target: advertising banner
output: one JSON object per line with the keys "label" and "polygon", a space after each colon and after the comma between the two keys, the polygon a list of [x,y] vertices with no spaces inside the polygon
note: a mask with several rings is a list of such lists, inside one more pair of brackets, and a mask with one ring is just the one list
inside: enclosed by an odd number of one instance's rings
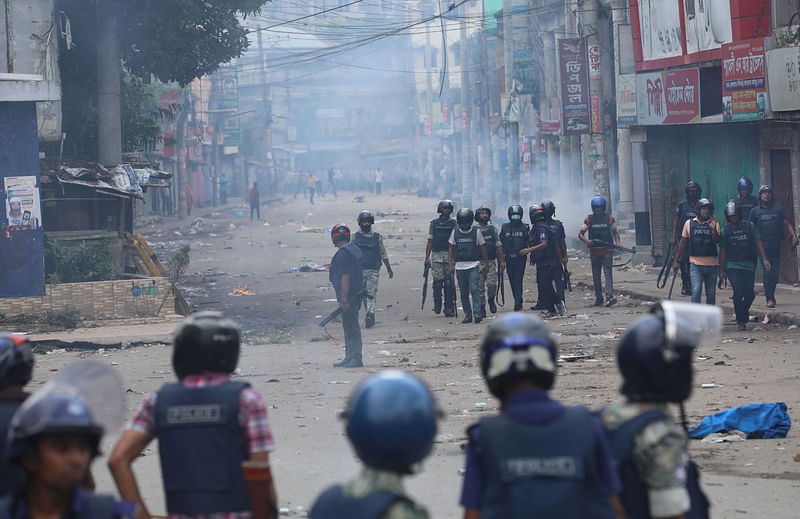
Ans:
{"label": "advertising banner", "polygon": [[522,84],[522,88],[521,95],[534,94],[534,85],[536,81],[533,50],[529,48],[515,48],[513,53],[514,61],[514,78]]}
{"label": "advertising banner", "polygon": [[588,133],[590,128],[588,68],[585,40],[578,38],[558,39],[559,64],[560,70],[563,131],[564,135],[574,135]]}
{"label": "advertising banner", "polygon": [[791,111],[800,109],[800,47],[793,46],[767,51],[767,67],[769,98],[772,111]]}
{"label": "advertising banner", "polygon": [[677,56],[681,56],[683,52],[682,43],[682,32],[680,20],[680,0],[639,0],[638,8],[641,31],[642,56],[645,61],[650,60]]}
{"label": "advertising banner", "polygon": [[591,132],[595,134],[602,133],[603,129],[600,119],[600,104],[599,95],[593,94],[590,96],[591,110]]}
{"label": "advertising banner", "polygon": [[636,91],[636,74],[620,74],[617,79],[617,123],[618,127],[626,127],[632,125],[636,125],[638,121],[637,114]]}
{"label": "advertising banner", "polygon": [[700,122],[700,105],[699,68],[677,70],[638,74],[636,83],[638,123],[642,125],[680,124]]}
{"label": "advertising banner", "polygon": [[732,31],[730,5],[730,0],[684,0],[686,33],[686,53],[690,54],[702,51],[720,48],[721,44],[730,43],[732,39]]}
{"label": "advertising banner", "polygon": [[737,121],[761,119],[765,119],[767,114],[766,58],[763,39],[756,39],[723,46],[722,57],[723,118],[726,121]]}
{"label": "advertising banner", "polygon": [[223,128],[223,145],[226,147],[237,147],[240,142],[240,135],[239,120],[238,75],[236,66],[224,66],[219,69],[221,89],[221,94],[220,109],[229,110],[224,113]]}
{"label": "advertising banner", "polygon": [[589,72],[589,77],[591,81],[601,80],[600,57],[600,49],[599,45],[589,45],[588,48]]}

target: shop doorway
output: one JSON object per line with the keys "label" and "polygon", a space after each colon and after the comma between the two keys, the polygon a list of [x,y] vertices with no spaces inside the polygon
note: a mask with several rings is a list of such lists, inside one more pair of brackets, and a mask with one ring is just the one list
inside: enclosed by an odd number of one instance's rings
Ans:
{"label": "shop doorway", "polygon": [[[791,150],[771,150],[771,170],[773,186],[775,190],[775,200],[782,206],[791,225],[795,229],[795,221],[791,169]],[[792,247],[791,240],[785,239],[782,242],[779,283],[798,283],[798,270],[797,249]]]}

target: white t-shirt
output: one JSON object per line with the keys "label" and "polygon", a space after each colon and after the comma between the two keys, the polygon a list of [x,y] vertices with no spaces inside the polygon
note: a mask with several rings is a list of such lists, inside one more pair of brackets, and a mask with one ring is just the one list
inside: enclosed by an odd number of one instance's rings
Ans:
{"label": "white t-shirt", "polygon": [[[455,263],[455,270],[466,270],[480,266],[480,260],[478,261],[459,261]],[[464,232],[458,227],[454,228],[450,236],[448,241],[451,245],[455,245],[455,232],[459,232],[463,234],[467,234],[472,231],[473,225],[468,232]],[[482,233],[479,229],[476,235],[477,239],[476,240],[478,246],[485,245],[485,240]]]}
{"label": "white t-shirt", "polygon": [[383,181],[384,174],[382,170],[377,170],[375,174],[375,182],[378,183],[382,183]]}

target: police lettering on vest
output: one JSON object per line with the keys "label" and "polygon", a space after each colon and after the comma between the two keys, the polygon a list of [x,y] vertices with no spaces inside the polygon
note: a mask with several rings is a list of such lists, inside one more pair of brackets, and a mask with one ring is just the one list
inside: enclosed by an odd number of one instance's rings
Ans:
{"label": "police lettering on vest", "polygon": [[240,393],[248,384],[241,382],[227,382],[219,385],[200,387],[188,387],[181,384],[167,384],[159,391],[156,398],[155,415],[163,482],[169,514],[191,515],[245,511],[250,510],[249,496],[242,472],[241,465],[249,456],[244,434],[239,423],[239,405]]}
{"label": "police lettering on vest", "polygon": [[611,230],[611,215],[604,213],[598,215],[592,214],[588,215],[589,226],[588,235],[589,240],[594,240],[603,241],[607,243],[613,243],[613,236]]}
{"label": "police lettering on vest", "polygon": [[690,256],[705,257],[713,257],[717,256],[717,247],[713,240],[713,231],[709,223],[701,223],[696,220],[692,220],[690,224],[689,252]]}
{"label": "police lettering on vest", "polygon": [[685,222],[696,217],[696,207],[692,206],[687,200],[684,200],[679,203],[678,208],[679,229],[682,229],[685,224]]}
{"label": "police lettering on vest", "polygon": [[488,259],[492,260],[496,259],[497,255],[497,238],[496,240],[497,234],[496,227],[490,224],[485,227],[479,227],[485,241],[485,246],[488,258]]}
{"label": "police lettering on vest", "polygon": [[440,218],[432,219],[432,237],[433,235],[432,244],[432,251],[446,251],[449,247],[449,238],[452,231],[456,226],[456,223],[454,219],[450,219],[444,220]]}
{"label": "police lettering on vest", "polygon": [[752,208],[759,205],[759,200],[754,196],[752,195],[746,198],[738,197],[732,199],[735,205],[738,213],[743,221],[746,221],[749,217],[750,212]]}
{"label": "police lettering on vest", "polygon": [[362,263],[362,269],[379,270],[381,266],[380,247],[380,236],[378,232],[373,232],[371,237],[366,237],[361,232],[355,233],[355,245],[361,249],[364,257]]}
{"label": "police lettering on vest", "polygon": [[742,222],[738,228],[734,228],[730,223],[726,224],[724,229],[725,235],[726,261],[731,262],[756,261],[757,257],[756,255],[755,242],[752,235],[750,222]]}
{"label": "police lettering on vest", "polygon": [[477,229],[473,226],[468,233],[464,233],[459,230],[454,231],[454,239],[455,243],[453,253],[454,261],[458,262],[477,261],[481,259],[480,249],[477,243]]}
{"label": "police lettering on vest", "polygon": [[500,236],[505,256],[513,258],[519,256],[519,251],[527,247],[529,230],[528,224],[521,224],[507,223],[502,225]]}
{"label": "police lettering on vest", "polygon": [[314,504],[309,515],[309,519],[336,519],[342,517],[342,513],[346,510],[348,519],[374,519],[383,517],[384,513],[394,504],[399,501],[411,502],[407,497],[388,491],[375,491],[361,498],[353,498],[345,496],[341,485],[334,485],[325,491]]}

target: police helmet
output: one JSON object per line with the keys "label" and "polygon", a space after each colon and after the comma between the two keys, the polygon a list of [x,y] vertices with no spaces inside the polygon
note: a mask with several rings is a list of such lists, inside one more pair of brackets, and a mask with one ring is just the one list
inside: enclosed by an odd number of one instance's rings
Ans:
{"label": "police helmet", "polygon": [[555,377],[557,347],[544,322],[536,316],[519,313],[510,313],[498,319],[489,326],[480,345],[480,355],[481,371],[491,393],[498,398],[503,399],[509,383],[528,379],[543,389],[549,390],[553,385]]}
{"label": "police helmet", "polygon": [[516,220],[521,221],[523,217],[524,211],[523,207],[519,205],[515,204],[510,206],[507,213],[510,221],[514,221]]}
{"label": "police helmet", "polygon": [[725,214],[726,218],[739,214],[738,206],[732,201],[731,201],[725,205]]}
{"label": "police helmet", "polygon": [[555,216],[555,212],[556,208],[554,204],[551,200],[546,200],[542,202],[541,206],[544,211],[547,218],[552,218]]}
{"label": "police helmet", "polygon": [[604,212],[607,206],[606,199],[600,196],[595,196],[590,203],[591,210],[594,212]]}
{"label": "police helmet", "polygon": [[535,205],[537,206],[533,206],[530,215],[531,221],[532,223],[545,221],[547,219],[546,214],[544,210],[541,206]]}
{"label": "police helmet", "polygon": [[712,216],[714,212],[714,206],[712,202],[708,199],[707,198],[703,198],[699,200],[698,201],[696,207],[698,214],[701,209],[705,207],[709,207],[711,211]]}
{"label": "police helmet", "polygon": [[357,221],[358,225],[361,226],[365,223],[372,225],[374,224],[374,216],[371,212],[367,210],[363,210],[358,214]]}
{"label": "police helmet", "polygon": [[700,198],[702,192],[702,188],[697,182],[693,181],[689,181],[685,188],[685,192],[687,197],[696,199]]}
{"label": "police helmet", "polygon": [[351,233],[348,226],[340,223],[334,226],[331,230],[331,238],[334,245],[341,241],[350,242]]}
{"label": "police helmet", "polygon": [[34,395],[15,413],[9,426],[9,432],[6,451],[6,458],[11,461],[19,459],[25,452],[26,445],[30,445],[31,440],[42,435],[55,434],[71,434],[84,435],[89,438],[93,458],[99,453],[99,445],[103,432],[102,426],[94,419],[88,406],[82,399],[76,396],[63,393],[49,393],[38,398]]}
{"label": "police helmet", "polygon": [[236,368],[238,361],[240,349],[240,334],[239,327],[233,320],[223,317],[222,313],[213,311],[203,311],[188,316],[181,324],[175,332],[172,360],[174,370],[179,379],[189,375],[205,372],[213,372],[232,373]]}
{"label": "police helmet", "polygon": [[741,177],[737,183],[737,190],[741,193],[742,190],[746,190],[752,192],[754,186],[751,180],[745,177]]}
{"label": "police helmet", "polygon": [[23,336],[4,332],[0,332],[0,388],[10,385],[24,385],[28,383],[32,377],[32,373],[34,361],[33,352],[29,341]]}
{"label": "police helmet", "polygon": [[447,199],[443,200],[441,200],[438,204],[437,208],[437,212],[440,214],[445,210],[443,209],[449,208],[451,213],[451,215],[454,210],[454,205],[452,201]]}
{"label": "police helmet", "polygon": [[367,378],[350,396],[343,417],[347,422],[346,433],[359,458],[368,466],[403,473],[410,473],[414,464],[423,460],[431,451],[437,428],[436,424],[437,412],[433,395],[424,383],[414,375],[398,370],[385,370]]}
{"label": "police helmet", "polygon": [[[481,223],[490,221],[492,210],[487,204],[482,204],[476,208],[474,218],[476,222]],[[488,212],[488,216],[484,219],[481,218],[480,215],[482,211]]]}
{"label": "police helmet", "polygon": [[541,208],[538,204],[535,204],[530,206],[528,210],[530,223],[531,222],[532,224],[534,221],[533,216],[536,211]]}
{"label": "police helmet", "polygon": [[772,195],[773,199],[774,197],[774,189],[771,185],[767,184],[760,186],[760,188],[758,194],[759,194],[759,198],[761,197],[762,193],[767,192]]}
{"label": "police helmet", "polygon": [[464,228],[472,224],[474,220],[474,214],[472,210],[468,208],[462,208],[457,212],[456,219],[457,222],[460,227]]}

